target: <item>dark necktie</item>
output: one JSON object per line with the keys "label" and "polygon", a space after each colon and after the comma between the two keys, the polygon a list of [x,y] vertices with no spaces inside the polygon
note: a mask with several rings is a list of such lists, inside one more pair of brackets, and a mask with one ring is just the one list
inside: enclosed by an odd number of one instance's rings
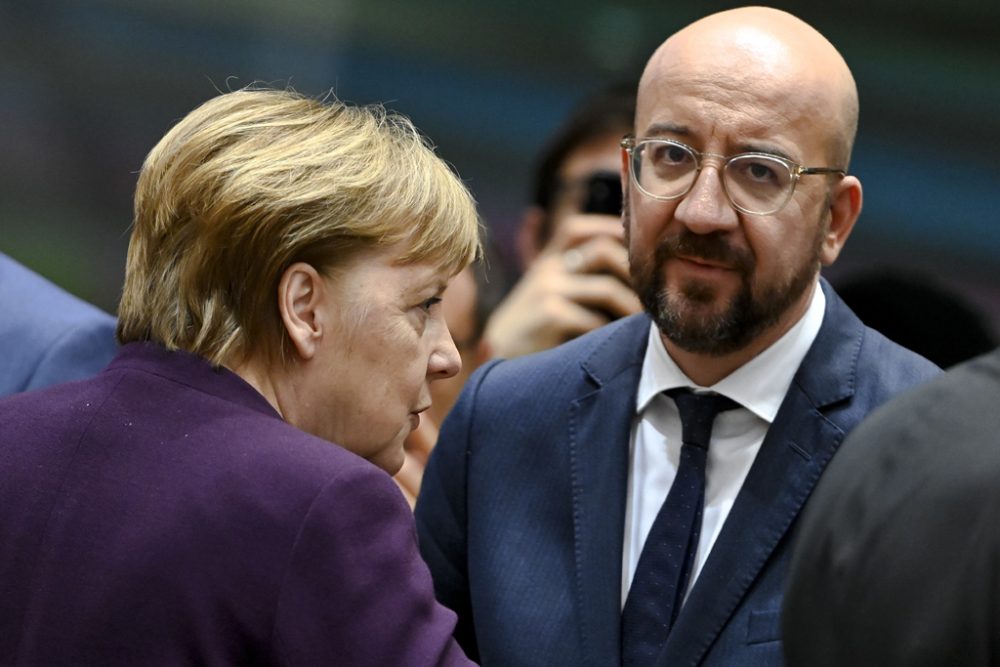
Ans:
{"label": "dark necktie", "polygon": [[698,546],[704,502],[706,460],[713,422],[718,412],[738,407],[732,400],[718,394],[696,394],[687,389],[676,389],[665,392],[677,403],[682,425],[682,447],[676,477],[656,517],[644,544],[622,614],[622,653],[624,667],[638,667],[654,664],[683,602]]}

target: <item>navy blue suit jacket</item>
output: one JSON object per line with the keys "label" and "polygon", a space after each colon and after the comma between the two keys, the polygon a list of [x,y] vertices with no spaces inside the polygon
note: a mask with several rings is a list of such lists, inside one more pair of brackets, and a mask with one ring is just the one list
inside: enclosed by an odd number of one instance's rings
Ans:
{"label": "navy blue suit jacket", "polygon": [[[609,667],[620,664],[621,567],[630,432],[650,322],[646,316],[633,316],[537,356],[485,365],[469,382],[444,426],[424,478],[416,513],[422,554],[431,567],[439,600],[459,613],[458,641],[485,665]],[[795,520],[823,470],[845,436],[872,408],[938,372],[932,364],[865,327],[823,280],[827,304],[821,331],[797,372],[721,532],[679,616],[657,664],[670,667],[701,664],[750,666],[781,664],[779,616]]]}
{"label": "navy blue suit jacket", "polygon": [[0,252],[0,396],[40,388],[56,383],[79,379],[98,373],[114,356],[117,349],[115,338],[115,319],[95,307],[73,296]]}

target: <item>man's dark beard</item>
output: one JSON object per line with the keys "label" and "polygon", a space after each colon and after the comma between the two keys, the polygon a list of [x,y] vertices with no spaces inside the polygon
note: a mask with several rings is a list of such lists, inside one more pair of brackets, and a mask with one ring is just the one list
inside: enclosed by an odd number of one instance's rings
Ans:
{"label": "man's dark beard", "polygon": [[[683,227],[681,233],[664,239],[655,250],[652,263],[646,263],[636,258],[630,249],[630,272],[634,287],[644,307],[663,335],[683,350],[694,353],[721,356],[744,348],[765,330],[776,323],[812,284],[819,266],[819,257],[822,234],[818,232],[812,257],[803,263],[785,284],[764,286],[760,294],[754,295],[750,284],[756,262],[751,252],[731,247],[721,231],[699,236]],[[667,260],[678,255],[720,262],[734,269],[741,277],[741,286],[722,313],[703,315],[691,312],[689,306],[710,305],[716,296],[716,290],[710,285],[694,280],[671,286],[669,294],[664,285],[664,268]],[[626,238],[631,225],[629,213],[624,211]]]}

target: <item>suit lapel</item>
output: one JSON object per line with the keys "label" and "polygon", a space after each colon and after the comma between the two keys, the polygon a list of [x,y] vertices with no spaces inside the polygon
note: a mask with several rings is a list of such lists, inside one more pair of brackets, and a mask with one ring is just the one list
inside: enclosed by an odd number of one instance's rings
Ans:
{"label": "suit lapel", "polygon": [[822,280],[827,302],[823,325],[816,340],[801,365],[741,489],[723,528],[700,574],[661,654],[658,665],[698,664],[725,626],[799,513],[826,465],[844,437],[844,432],[824,416],[825,408],[852,397],[860,342],[863,326]]}
{"label": "suit lapel", "polygon": [[649,328],[649,320],[643,316],[627,319],[582,365],[587,378],[578,397],[571,402],[568,438],[570,453],[576,572],[575,597],[583,655],[590,665],[603,667],[620,664],[620,611],[622,550],[628,466],[628,445],[640,374]]}

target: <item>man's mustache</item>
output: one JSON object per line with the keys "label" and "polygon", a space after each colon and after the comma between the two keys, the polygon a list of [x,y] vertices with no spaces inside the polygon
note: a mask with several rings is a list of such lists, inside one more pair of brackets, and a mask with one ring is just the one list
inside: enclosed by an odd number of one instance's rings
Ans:
{"label": "man's mustache", "polygon": [[663,239],[656,249],[655,257],[657,266],[662,266],[667,259],[678,257],[715,262],[730,268],[744,275],[750,275],[755,265],[755,258],[749,250],[733,247],[727,242],[723,233],[715,232],[708,234],[697,234],[683,228],[680,233]]}

